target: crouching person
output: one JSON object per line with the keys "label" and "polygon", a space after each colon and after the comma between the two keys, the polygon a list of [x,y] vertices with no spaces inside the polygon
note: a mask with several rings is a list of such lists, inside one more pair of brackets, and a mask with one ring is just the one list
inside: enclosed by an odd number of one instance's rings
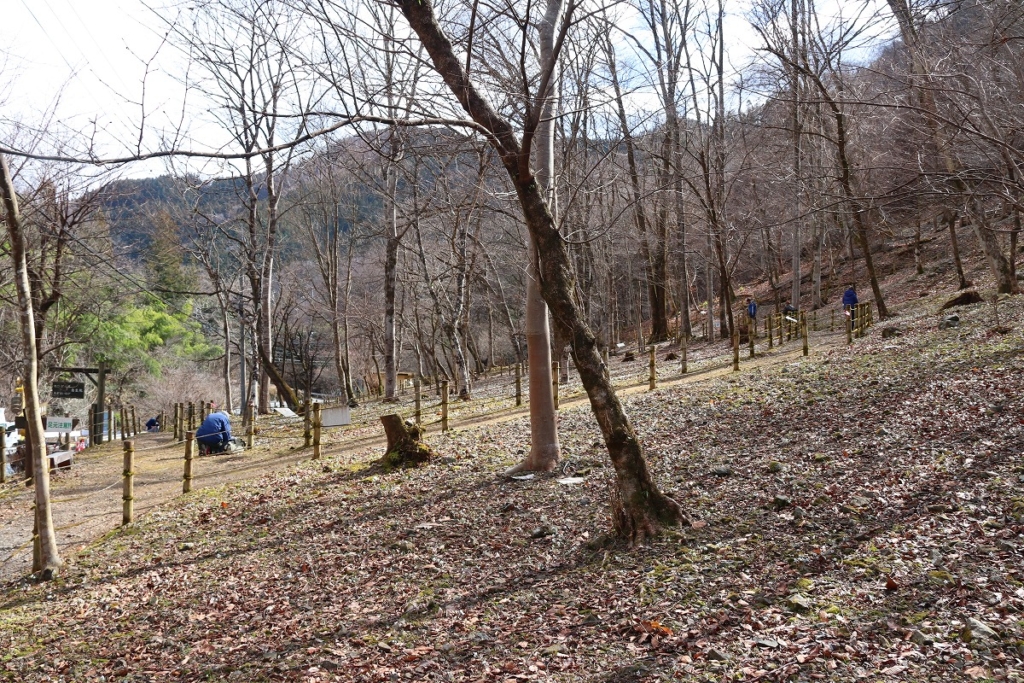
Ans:
{"label": "crouching person", "polygon": [[233,451],[229,417],[224,411],[216,411],[207,416],[195,433],[195,437],[200,446],[201,452],[212,454]]}

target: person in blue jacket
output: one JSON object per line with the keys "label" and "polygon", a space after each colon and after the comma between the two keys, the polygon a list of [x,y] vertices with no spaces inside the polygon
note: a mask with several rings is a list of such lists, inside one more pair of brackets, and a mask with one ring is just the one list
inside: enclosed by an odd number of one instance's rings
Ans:
{"label": "person in blue jacket", "polygon": [[844,310],[849,312],[851,326],[854,326],[855,320],[855,307],[858,303],[858,298],[856,293],[854,284],[850,284],[843,294],[842,303]]}
{"label": "person in blue jacket", "polygon": [[230,422],[227,414],[222,411],[214,411],[207,417],[196,431],[195,437],[199,444],[206,447],[212,453],[219,453],[227,451],[231,442]]}
{"label": "person in blue jacket", "polygon": [[756,338],[757,330],[757,313],[758,307],[756,301],[752,298],[748,296],[747,303],[747,309],[748,317],[750,321],[751,331],[754,337]]}

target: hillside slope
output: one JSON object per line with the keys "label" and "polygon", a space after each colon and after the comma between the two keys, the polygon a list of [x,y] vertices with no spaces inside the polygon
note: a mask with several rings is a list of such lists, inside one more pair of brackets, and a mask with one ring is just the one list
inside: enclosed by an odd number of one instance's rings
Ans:
{"label": "hillside slope", "polygon": [[805,359],[633,397],[627,400],[659,482],[682,502],[696,523],[645,547],[629,549],[604,541],[610,473],[588,410],[563,410],[560,425],[569,462],[583,482],[566,484],[551,476],[509,481],[496,475],[518,460],[530,434],[526,420],[430,437],[445,459],[420,470],[387,473],[367,465],[376,452],[343,462],[336,457],[233,487],[198,492],[101,541],[75,561],[56,585],[12,584],[0,612],[4,647],[0,675],[10,681],[87,680],[505,681],[804,680],[1024,680],[1024,571],[1022,567],[1024,415],[1024,301],[1019,297],[957,309],[960,327],[936,330],[946,292],[919,300],[893,323],[900,335],[882,339],[882,324],[848,348],[840,335]]}

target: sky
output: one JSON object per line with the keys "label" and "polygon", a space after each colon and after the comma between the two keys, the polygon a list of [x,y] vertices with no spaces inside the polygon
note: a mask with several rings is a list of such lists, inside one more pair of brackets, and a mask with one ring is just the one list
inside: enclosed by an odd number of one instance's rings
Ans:
{"label": "sky", "polygon": [[136,144],[144,110],[147,128],[165,127],[181,118],[184,89],[171,71],[183,61],[163,40],[158,18],[139,0],[0,0],[0,116],[37,126],[51,110],[57,113],[50,127],[62,128],[67,135],[95,136],[103,153],[114,154],[129,150]]}
{"label": "sky", "polygon": [[[216,148],[219,133],[208,125],[202,103],[193,92],[187,98],[181,80],[185,62],[181,54],[165,42],[160,16],[175,16],[176,7],[187,13],[188,3],[176,0],[135,0],[0,0],[0,123],[16,119],[33,126],[46,119],[45,112],[57,112],[49,128],[61,130],[65,137],[96,141],[96,151],[105,156],[129,155],[138,144],[140,122],[145,121],[144,147],[161,147],[160,131],[174,130],[184,119],[194,137],[191,147]],[[727,4],[727,34],[738,43],[728,49],[733,68],[740,67],[751,56],[750,45],[755,39],[742,14],[749,0],[730,0]],[[165,162],[152,162],[130,169],[131,175],[153,175],[166,171]],[[827,6],[833,0],[821,0]]]}

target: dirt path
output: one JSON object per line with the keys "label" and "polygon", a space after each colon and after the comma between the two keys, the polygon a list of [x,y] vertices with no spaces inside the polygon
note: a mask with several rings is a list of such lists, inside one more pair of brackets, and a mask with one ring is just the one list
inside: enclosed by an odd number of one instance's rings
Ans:
{"label": "dirt path", "polygon": [[[122,446],[120,440],[89,449],[79,455],[72,470],[54,473],[51,482],[54,521],[61,555],[66,557],[120,525],[122,510]],[[242,454],[206,457],[195,460],[193,490],[250,479],[263,473],[288,467],[309,457],[311,451],[297,446],[302,438],[292,424],[291,435],[269,433],[257,439],[255,448]],[[135,438],[136,457],[134,489],[136,519],[181,494],[183,446],[167,434],[140,434]],[[0,488],[0,584],[28,574],[31,569],[32,492],[19,480]],[[659,366],[659,388],[709,381],[731,375],[731,355],[717,357],[697,371],[680,376],[677,361]],[[343,442],[325,445],[324,455],[355,455],[387,444],[383,435],[364,429],[344,438]],[[786,347],[761,351],[751,360],[744,349],[741,354],[741,371],[788,362],[802,358],[800,343],[791,341]],[[453,420],[452,428],[467,428],[499,423],[528,416],[528,404],[520,407]],[[811,349],[834,348],[842,342],[840,334],[820,333],[811,338]],[[562,411],[587,406],[586,394],[576,393],[560,400]],[[616,389],[622,398],[648,391],[647,381]],[[427,433],[438,431],[435,425]]]}

